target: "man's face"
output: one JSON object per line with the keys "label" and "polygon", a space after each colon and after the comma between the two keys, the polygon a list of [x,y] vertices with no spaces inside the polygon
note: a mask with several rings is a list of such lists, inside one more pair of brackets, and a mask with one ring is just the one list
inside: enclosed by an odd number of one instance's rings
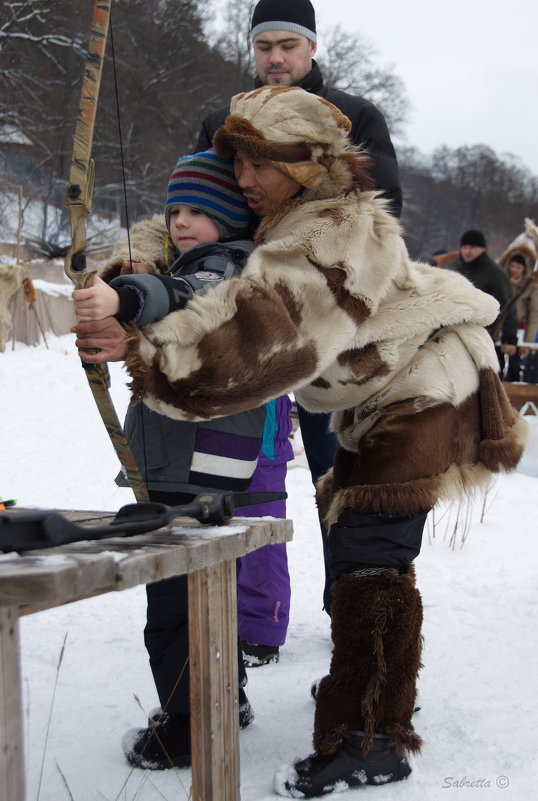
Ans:
{"label": "man's face", "polygon": [[280,205],[299,191],[302,187],[298,182],[282,173],[267,160],[251,158],[245,151],[238,149],[234,156],[234,171],[236,179],[247,201],[248,205],[258,217],[263,217],[275,211]]}
{"label": "man's face", "polygon": [[483,253],[485,252],[486,248],[468,244],[466,245],[462,245],[460,249],[461,257],[464,262],[468,263],[475,260],[477,258]]}
{"label": "man's face", "polygon": [[253,46],[256,63],[257,73],[262,83],[269,85],[282,85],[289,86],[298,84],[312,68],[312,58],[316,51],[316,44],[302,35],[286,31],[266,31],[254,37]]}

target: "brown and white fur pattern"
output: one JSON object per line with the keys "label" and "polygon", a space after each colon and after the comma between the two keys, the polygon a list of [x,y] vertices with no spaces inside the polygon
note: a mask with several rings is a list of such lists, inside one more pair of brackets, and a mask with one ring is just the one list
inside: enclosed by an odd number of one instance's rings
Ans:
{"label": "brown and white fur pattern", "polygon": [[323,181],[313,190],[306,189],[259,225],[258,244],[242,275],[190,300],[186,308],[131,336],[127,364],[133,378],[134,391],[151,408],[176,419],[207,419],[251,408],[290,391],[307,410],[334,412],[332,426],[343,448],[334,470],[321,481],[319,500],[330,524],[347,505],[411,514],[430,507],[441,497],[452,497],[486,483],[493,472],[514,469],[522,453],[527,428],[509,404],[497,376],[498,365],[492,342],[484,327],[496,319],[498,303],[457,274],[410,261],[397,222],[386,210],[384,201],[370,191],[361,191],[361,155],[347,151],[331,161]]}

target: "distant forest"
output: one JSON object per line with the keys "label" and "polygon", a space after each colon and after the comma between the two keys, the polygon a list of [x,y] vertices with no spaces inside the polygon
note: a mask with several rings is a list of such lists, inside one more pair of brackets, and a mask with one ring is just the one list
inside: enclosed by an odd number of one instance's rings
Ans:
{"label": "distant forest", "polygon": [[[193,151],[202,119],[210,112],[227,104],[231,96],[252,86],[254,70],[247,29],[255,0],[229,0],[225,7],[224,25],[218,36],[208,34],[218,3],[187,0],[112,0],[112,28],[115,58],[112,64],[110,35],[98,108],[93,153],[97,165],[93,209],[104,216],[125,219],[123,181],[118,129],[121,124],[129,219],[133,221],[162,209],[168,177],[178,155]],[[62,205],[67,177],[91,16],[92,0],[34,0],[30,3],[4,0],[0,21],[0,166],[2,194],[22,186],[26,198],[40,198],[43,203],[43,237],[60,235],[47,229],[47,204]],[[404,193],[403,227],[411,256],[428,260],[435,249],[456,249],[461,231],[472,227],[484,230],[494,257],[522,230],[524,217],[538,218],[538,179],[515,157],[499,156],[483,143],[451,150],[441,146],[429,158],[411,148],[398,148]],[[395,141],[404,129],[408,106],[404,85],[397,75],[376,65],[374,48],[358,35],[336,28],[324,32],[328,57],[319,59],[327,83],[366,96],[384,111]]]}

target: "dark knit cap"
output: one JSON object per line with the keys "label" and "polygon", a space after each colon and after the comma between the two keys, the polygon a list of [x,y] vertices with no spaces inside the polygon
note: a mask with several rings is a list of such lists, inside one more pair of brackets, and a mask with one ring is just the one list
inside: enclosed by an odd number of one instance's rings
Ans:
{"label": "dark knit cap", "polygon": [[172,206],[179,204],[187,205],[207,215],[217,226],[221,240],[247,233],[250,219],[248,206],[240,188],[235,179],[231,160],[221,159],[213,149],[179,158],[169,180],[167,194],[165,213],[168,228]]}
{"label": "dark knit cap", "polygon": [[468,245],[486,248],[486,240],[484,234],[478,230],[472,229],[467,231],[461,236],[460,243],[460,247],[464,245]]}
{"label": "dark knit cap", "polygon": [[263,32],[273,30],[284,30],[303,35],[313,42],[317,42],[315,12],[310,0],[259,0],[253,12],[251,27],[251,34],[252,38]]}

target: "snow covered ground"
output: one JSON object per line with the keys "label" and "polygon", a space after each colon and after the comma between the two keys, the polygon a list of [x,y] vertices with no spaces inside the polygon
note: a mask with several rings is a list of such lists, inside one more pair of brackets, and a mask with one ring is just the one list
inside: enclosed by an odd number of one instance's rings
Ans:
{"label": "snow covered ground", "polygon": [[[416,565],[425,608],[423,668],[419,684],[421,711],[415,715],[415,726],[426,742],[422,755],[412,761],[413,773],[408,781],[383,787],[344,791],[336,798],[393,801],[436,801],[461,798],[514,801],[532,798],[536,793],[538,710],[536,687],[538,664],[537,524],[538,442],[532,446],[518,473],[498,480],[486,500],[485,520],[481,524],[482,501],[475,502],[468,527],[464,510],[451,548],[455,511],[435,513]],[[25,617],[21,622],[28,791],[30,801],[170,801],[189,798],[190,770],[147,772],[132,770],[124,760],[119,741],[127,728],[144,724],[145,713],[157,703],[142,637],[145,613],[145,588],[138,587]],[[72,335],[48,339],[49,349],[18,344],[0,355],[0,495],[17,498],[20,505],[114,510],[133,499],[129,491],[115,488],[116,459],[92,400],[74,346]],[[309,474],[297,441],[298,457],[290,466],[288,516],[294,520],[294,540],[288,548],[293,591],[290,629],[278,664],[250,670],[247,691],[257,718],[241,735],[242,801],[273,801],[272,777],[279,764],[310,753],[314,706],[309,693],[310,682],[326,673],[331,653],[329,619],[321,609],[322,575],[321,546]],[[121,366],[112,365],[113,392],[121,419],[129,396]],[[538,419],[528,418],[538,436]],[[58,671],[58,660],[65,639],[65,652]]]}

